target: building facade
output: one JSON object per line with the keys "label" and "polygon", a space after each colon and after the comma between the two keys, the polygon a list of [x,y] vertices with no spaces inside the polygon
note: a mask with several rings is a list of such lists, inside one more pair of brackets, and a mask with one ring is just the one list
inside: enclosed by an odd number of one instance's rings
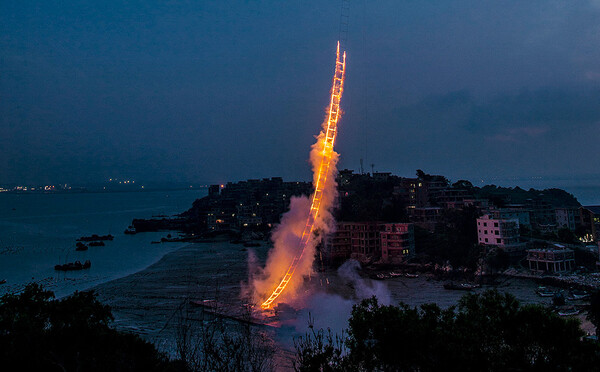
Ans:
{"label": "building facade", "polygon": [[346,259],[351,258],[364,262],[371,261],[398,263],[413,255],[415,251],[414,236],[414,225],[409,223],[356,222],[337,222],[336,231],[326,238],[324,244],[324,260],[331,262],[339,262]]}
{"label": "building facade", "polygon": [[591,236],[592,240],[596,241],[600,241],[600,206],[584,206],[580,208],[581,218],[581,222],[582,226]]}
{"label": "building facade", "polygon": [[572,231],[575,231],[581,224],[581,214],[579,208],[556,208],[555,210],[557,226],[559,228],[567,228]]}
{"label": "building facade", "polygon": [[529,228],[531,225],[530,213],[528,210],[519,208],[496,208],[489,211],[490,216],[496,219],[506,220],[517,219],[519,223],[519,226],[524,226]]}
{"label": "building facade", "polygon": [[485,215],[477,219],[478,241],[480,245],[489,246],[494,246],[499,248],[510,254],[515,254],[523,251],[526,244],[520,243],[519,226],[519,219],[494,219],[489,215]]}
{"label": "building facade", "polygon": [[541,273],[547,272],[550,273],[562,273],[571,271],[575,268],[574,251],[563,247],[558,244],[556,248],[532,249],[527,250],[527,258],[530,270]]}
{"label": "building facade", "polygon": [[380,234],[381,240],[381,257],[384,262],[398,263],[403,261],[408,257],[414,254],[415,247],[414,238],[414,228],[413,224],[403,223],[387,223],[382,226]]}

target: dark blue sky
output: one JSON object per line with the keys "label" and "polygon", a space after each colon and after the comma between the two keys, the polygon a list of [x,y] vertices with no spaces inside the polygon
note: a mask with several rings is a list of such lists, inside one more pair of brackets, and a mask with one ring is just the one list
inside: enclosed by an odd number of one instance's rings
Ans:
{"label": "dark blue sky", "polygon": [[[308,152],[324,116],[332,75],[341,1],[49,1],[2,1],[0,12],[0,182],[94,182],[117,176],[146,181],[218,182],[279,175],[287,179],[310,179]],[[456,178],[566,175],[570,178],[600,173],[600,0],[350,1],[347,78],[337,148],[341,155],[340,167],[357,169],[362,156],[378,170],[409,176],[418,168]]]}

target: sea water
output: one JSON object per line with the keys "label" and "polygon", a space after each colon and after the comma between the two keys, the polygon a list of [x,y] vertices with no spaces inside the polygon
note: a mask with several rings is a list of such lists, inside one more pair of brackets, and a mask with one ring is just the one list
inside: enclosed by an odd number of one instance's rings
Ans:
{"label": "sea water", "polygon": [[[61,296],[139,271],[155,262],[167,253],[182,247],[185,243],[171,243],[151,244],[170,232],[143,233],[125,236],[124,231],[134,218],[150,218],[157,215],[174,215],[189,209],[195,199],[205,196],[206,190],[178,190],[174,191],[158,191],[99,193],[0,194],[0,280],[7,280],[5,284],[0,285],[0,294],[18,290],[30,282],[37,282]],[[112,234],[115,240],[105,242],[105,246],[91,247],[86,251],[75,251],[76,238],[93,234],[103,235]],[[65,272],[54,271],[54,265],[77,261],[91,260],[92,267],[88,270]]]}

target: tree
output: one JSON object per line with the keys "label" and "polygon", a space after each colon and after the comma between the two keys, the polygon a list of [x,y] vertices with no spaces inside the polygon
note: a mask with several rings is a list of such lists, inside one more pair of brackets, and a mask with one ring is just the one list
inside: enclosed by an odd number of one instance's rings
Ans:
{"label": "tree", "polygon": [[559,242],[567,243],[568,244],[572,244],[577,243],[577,239],[575,235],[570,229],[565,227],[566,228],[562,228],[557,231],[557,235]]}
{"label": "tree", "polygon": [[587,316],[588,320],[595,326],[597,336],[600,332],[600,290],[593,293],[590,301],[590,305]]}
{"label": "tree", "polygon": [[135,335],[120,332],[108,327],[113,318],[109,307],[97,301],[93,292],[78,292],[64,299],[56,300],[52,292],[44,290],[38,284],[28,284],[21,294],[8,294],[0,297],[0,356],[3,371],[22,370],[57,371],[107,371],[111,370],[130,371],[148,371],[167,370],[175,366],[150,343]]}
{"label": "tree", "polygon": [[216,315],[221,311],[217,305],[209,311],[203,311],[199,314],[195,313],[189,306],[190,300],[186,299],[179,307],[177,311],[176,348],[178,358],[189,372],[204,371],[213,371],[226,372],[243,371],[254,372],[271,371],[273,367],[273,355],[275,348],[272,341],[264,331],[250,324],[250,310],[244,315],[240,321],[229,324],[224,317]]}
{"label": "tree", "polygon": [[[341,357],[326,351],[332,350],[325,339],[319,339],[324,345],[315,345],[308,336],[302,339],[305,343],[296,343],[296,355],[302,355],[307,350],[311,351],[310,361],[318,360],[317,369],[335,371],[347,370],[366,371],[508,371],[512,370],[557,371],[595,371],[600,360],[600,348],[598,344],[582,338],[583,334],[576,319],[563,319],[547,308],[537,305],[521,305],[511,294],[502,294],[495,290],[477,294],[466,294],[456,306],[444,310],[433,304],[423,305],[419,308],[412,308],[404,304],[397,306],[384,306],[379,304],[376,298],[367,299],[354,306],[349,323],[348,334]],[[302,362],[307,359],[297,358],[296,370],[307,370]]]}
{"label": "tree", "polygon": [[466,180],[459,180],[451,185],[453,186],[451,187],[458,189],[465,189],[469,190],[473,189],[474,186],[473,185],[470,181]]}

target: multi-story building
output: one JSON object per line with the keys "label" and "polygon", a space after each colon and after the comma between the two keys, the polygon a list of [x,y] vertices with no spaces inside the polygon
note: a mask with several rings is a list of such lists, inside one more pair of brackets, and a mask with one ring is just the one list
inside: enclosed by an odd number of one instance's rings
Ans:
{"label": "multi-story building", "polygon": [[324,244],[325,259],[329,261],[340,261],[348,258],[352,258],[362,261],[378,261],[398,263],[410,256],[414,255],[414,229],[412,224],[404,223],[360,222],[337,222],[336,231],[327,237]]}
{"label": "multi-story building", "polygon": [[360,222],[356,223],[348,223],[350,230],[351,245],[352,249],[351,256],[358,259],[363,259],[371,257],[376,257],[380,256],[380,238],[379,234],[380,228],[380,223],[376,222]]}
{"label": "multi-story building", "polygon": [[531,216],[531,222],[533,226],[543,231],[550,232],[556,230],[556,214],[554,209],[552,205],[548,202],[544,200],[540,199],[528,199],[525,204],[525,207],[530,210]]}
{"label": "multi-story building", "polygon": [[443,208],[439,207],[416,207],[414,208],[409,208],[407,209],[410,221],[416,225],[420,227],[428,230],[432,232],[441,224]]}
{"label": "multi-story building", "polygon": [[570,271],[575,267],[574,251],[558,244],[555,244],[555,248],[531,249],[527,250],[527,258],[530,270],[537,272],[562,273]]}
{"label": "multi-story building", "polygon": [[555,211],[556,216],[556,220],[558,228],[567,228],[572,231],[575,231],[581,224],[581,213],[579,208],[556,208]]}
{"label": "multi-story building", "polygon": [[306,182],[284,182],[279,176],[268,179],[252,179],[234,183],[229,181],[223,188],[218,185],[212,185],[209,190],[209,197],[201,199],[198,205],[200,213],[204,215],[207,227],[213,230],[221,230],[235,227],[254,226],[262,224],[271,224],[279,222],[280,217],[288,208],[291,197],[295,195],[310,194],[313,184]]}
{"label": "multi-story building", "polygon": [[490,206],[490,203],[488,199],[483,199],[467,198],[469,199],[464,199],[464,206],[467,207],[473,207],[477,208],[480,212],[483,212],[488,210]]}
{"label": "multi-story building", "polygon": [[505,220],[516,219],[519,221],[519,226],[524,226],[529,228],[531,225],[530,213],[527,209],[513,208],[495,208],[489,210],[490,216],[495,219]]}
{"label": "multi-story building", "polygon": [[210,185],[208,189],[208,196],[211,197],[215,197],[219,196],[221,185],[217,185],[219,184],[215,185]]}
{"label": "multi-story building", "polygon": [[489,215],[485,215],[477,219],[478,240],[479,244],[486,246],[494,246],[499,248],[512,255],[517,255],[524,250],[526,244],[520,243],[519,236],[519,219],[494,219]]}
{"label": "multi-story building", "polygon": [[336,225],[336,231],[328,235],[324,241],[324,255],[323,259],[331,263],[335,263],[342,262],[351,257],[352,253],[352,232],[354,223],[338,222]]}
{"label": "multi-story building", "polygon": [[381,257],[384,262],[398,263],[403,261],[408,257],[414,254],[415,245],[414,240],[414,227],[412,224],[404,223],[387,223],[382,226],[380,234],[381,240]]}
{"label": "multi-story building", "polygon": [[600,206],[584,206],[580,208],[581,218],[581,224],[585,231],[590,235],[592,240],[600,241]]}

